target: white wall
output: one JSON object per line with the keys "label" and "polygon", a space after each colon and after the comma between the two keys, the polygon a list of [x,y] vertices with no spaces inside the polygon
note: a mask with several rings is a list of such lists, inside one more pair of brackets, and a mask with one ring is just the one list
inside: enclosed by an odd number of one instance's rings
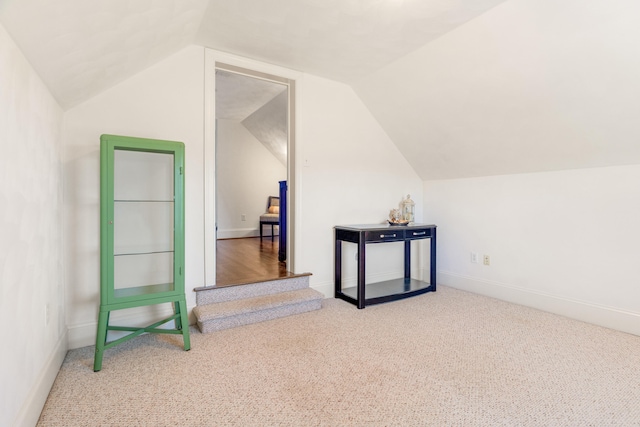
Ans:
{"label": "white wall", "polygon": [[[337,225],[385,223],[390,209],[397,208],[403,197],[410,193],[417,206],[416,218],[422,220],[422,182],[407,161],[355,93],[349,86],[329,80],[306,74],[297,83],[300,99],[297,106],[297,155],[299,192],[297,201],[300,207],[297,239],[296,270],[311,272],[311,286],[333,297],[333,227]],[[376,281],[392,276],[403,277],[402,249],[393,244],[367,246],[367,276]],[[346,264],[343,273],[347,284],[355,282],[355,248],[345,244],[344,255]]]}
{"label": "white wall", "polygon": [[[265,212],[268,196],[279,196],[279,181],[287,180],[287,169],[278,159],[239,122],[230,120],[217,120],[216,172],[217,176],[217,214],[218,238],[229,238],[259,236],[259,216]],[[264,227],[264,235],[271,235],[271,227]],[[241,214],[246,214],[246,222],[241,219]]]}
{"label": "white wall", "polygon": [[0,316],[2,325],[0,339],[4,345],[0,367],[0,426],[30,426],[35,424],[67,350],[62,257],[62,204],[61,141],[62,111],[48,90],[1,25],[0,28],[0,140],[3,153],[0,157]]}
{"label": "white wall", "polygon": [[[440,283],[557,313],[589,322],[640,335],[640,289],[637,284],[640,273],[640,247],[637,242],[640,231],[640,165],[540,173],[424,182],[425,219],[438,225],[438,279]],[[491,266],[471,263],[471,252],[490,255]]]}
{"label": "white wall", "polygon": [[[99,188],[99,135],[105,133],[183,141],[186,145],[186,261],[186,285],[188,304],[193,307],[196,299],[191,289],[204,285],[204,176],[210,174],[211,162],[203,160],[204,84],[204,48],[191,46],[151,68],[65,113],[64,164],[65,194],[65,255],[68,312],[69,346],[73,348],[93,344],[99,303],[99,230],[98,226]],[[297,137],[296,162],[301,166],[303,155],[307,166],[297,168],[296,271],[312,272],[311,285],[331,296],[333,284],[333,225],[383,221],[391,208],[396,207],[404,195],[410,193],[418,206],[422,206],[422,183],[353,91],[346,85],[304,74],[297,82]],[[396,249],[380,247],[371,251],[372,257],[370,275],[402,274],[402,256]],[[121,315],[130,321],[140,322],[152,314],[139,310]],[[244,60],[243,66],[262,65],[254,61]],[[356,275],[354,269],[346,274]]]}
{"label": "white wall", "polygon": [[[597,1],[509,0],[357,82],[354,88],[425,183],[424,221],[439,225],[439,277],[442,283],[640,334],[637,247],[634,237],[638,235],[637,215],[639,210],[637,177],[640,154],[640,87],[637,83],[640,72],[640,28],[637,24],[640,3],[632,0]],[[491,254],[491,267],[470,263],[470,252]]]}
{"label": "white wall", "polygon": [[[204,243],[203,232],[203,158],[204,48],[191,46],[65,113],[64,144],[64,185],[65,281],[67,289],[67,322],[69,329],[69,347],[73,348],[94,344],[99,300],[99,140],[102,133],[185,142],[186,169],[185,212],[186,217],[185,256],[186,260],[185,285],[188,307],[195,306],[195,297],[192,289],[203,284]],[[160,316],[164,309],[156,307],[144,307],[115,313],[112,318],[116,320],[125,318],[137,324],[144,321],[150,316]]]}

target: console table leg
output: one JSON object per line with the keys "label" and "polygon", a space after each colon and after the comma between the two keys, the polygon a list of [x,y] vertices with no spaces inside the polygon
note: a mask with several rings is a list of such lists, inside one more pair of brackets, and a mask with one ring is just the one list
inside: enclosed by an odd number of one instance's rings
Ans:
{"label": "console table leg", "polygon": [[430,239],[430,287],[433,287],[433,291],[436,291],[436,229],[434,228],[432,232],[432,235]]}
{"label": "console table leg", "polygon": [[342,258],[341,250],[342,246],[342,241],[335,238],[334,259],[334,297],[338,298],[338,294],[342,292],[341,279],[341,274],[342,268],[341,264]]}
{"label": "console table leg", "polygon": [[411,240],[405,240],[404,245],[404,281],[405,291],[409,291],[410,286],[411,274]]}
{"label": "console table leg", "polygon": [[358,257],[357,288],[357,305],[358,309],[363,309],[365,306],[365,275],[366,268],[365,267],[366,258],[365,253],[366,249],[365,240],[364,236],[360,236],[358,243]]}

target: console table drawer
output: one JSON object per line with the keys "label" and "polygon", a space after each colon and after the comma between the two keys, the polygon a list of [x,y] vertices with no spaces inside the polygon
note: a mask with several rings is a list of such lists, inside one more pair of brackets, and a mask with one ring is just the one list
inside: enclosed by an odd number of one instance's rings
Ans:
{"label": "console table drawer", "polygon": [[367,231],[365,234],[365,242],[376,242],[399,241],[403,241],[405,236],[404,234],[405,230],[399,229],[400,230],[389,229],[391,230],[377,231]]}
{"label": "console table drawer", "polygon": [[405,239],[409,240],[429,238],[432,236],[433,228],[426,228],[422,229],[410,229],[405,231]]}

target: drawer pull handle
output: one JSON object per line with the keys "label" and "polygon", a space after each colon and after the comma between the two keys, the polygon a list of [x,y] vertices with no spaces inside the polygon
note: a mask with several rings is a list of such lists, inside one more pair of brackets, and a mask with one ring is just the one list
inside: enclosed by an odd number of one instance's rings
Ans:
{"label": "drawer pull handle", "polygon": [[381,233],[380,238],[395,237],[396,237],[396,234],[388,235],[382,234]]}
{"label": "drawer pull handle", "polygon": [[418,236],[427,234],[426,233],[426,231],[422,231],[424,232],[413,232],[413,236]]}

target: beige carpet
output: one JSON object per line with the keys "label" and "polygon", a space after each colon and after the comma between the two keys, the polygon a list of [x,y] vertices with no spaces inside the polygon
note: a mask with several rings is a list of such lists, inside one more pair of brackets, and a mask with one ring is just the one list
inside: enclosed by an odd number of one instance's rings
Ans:
{"label": "beige carpet", "polygon": [[192,330],[192,351],[182,351],[180,336],[147,335],[105,352],[102,372],[92,372],[93,347],[74,350],[68,354],[40,418],[39,426],[526,426],[640,426],[640,337],[634,336],[442,286],[438,292],[360,310],[339,300],[325,300],[323,310],[205,335]]}

